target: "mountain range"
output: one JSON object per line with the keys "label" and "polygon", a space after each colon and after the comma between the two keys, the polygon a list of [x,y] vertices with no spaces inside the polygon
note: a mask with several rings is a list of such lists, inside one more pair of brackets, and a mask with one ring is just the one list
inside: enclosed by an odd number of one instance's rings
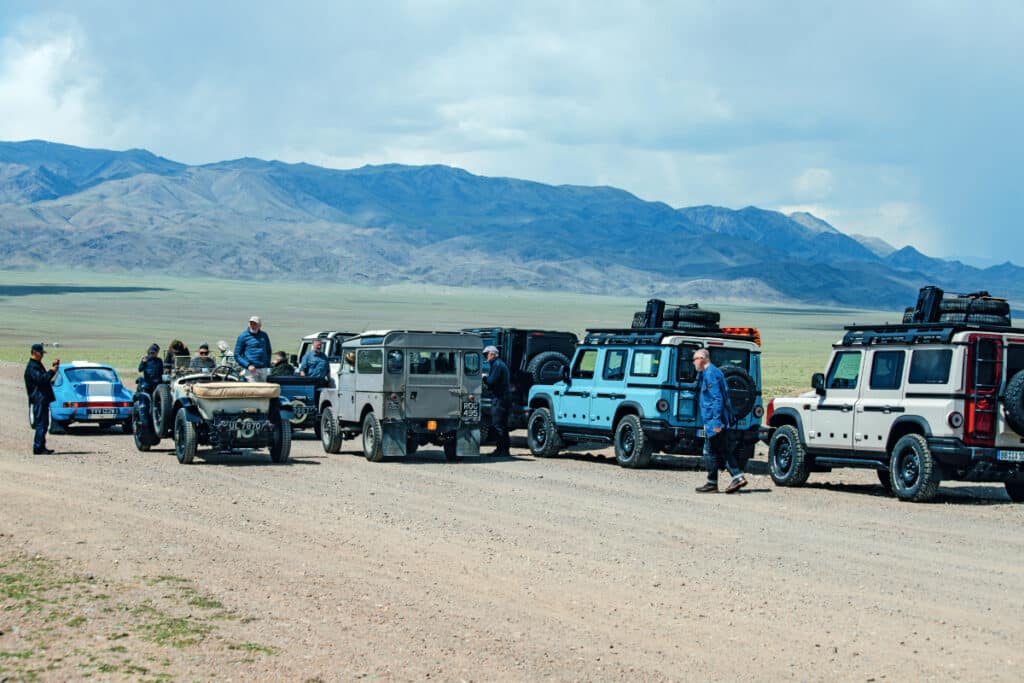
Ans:
{"label": "mountain range", "polygon": [[1014,299],[1024,298],[1024,269],[1009,263],[982,269],[925,255],[910,246],[898,249],[876,238],[847,235],[810,213],[785,214],[753,207],[736,210],[708,205],[678,209],[610,187],[554,186],[525,180],[478,176],[450,166],[380,165],[344,170],[247,158],[195,166],[178,163],[142,150],[115,151],[88,149],[42,141],[0,143],[0,268],[80,267],[98,271],[170,273],[264,280],[282,279],[383,284],[415,282],[463,286],[524,288],[667,297],[673,300],[730,299],[897,308],[914,303],[918,287],[932,283],[954,292],[985,290]]}

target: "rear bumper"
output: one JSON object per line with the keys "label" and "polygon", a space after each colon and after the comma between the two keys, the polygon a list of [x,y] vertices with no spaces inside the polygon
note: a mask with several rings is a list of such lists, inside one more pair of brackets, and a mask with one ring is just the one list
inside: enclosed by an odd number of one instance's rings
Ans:
{"label": "rear bumper", "polygon": [[[991,447],[966,446],[960,439],[950,438],[929,438],[927,441],[933,457],[946,466],[957,469],[957,479],[968,481],[1002,482],[1007,481],[1024,481],[1024,449],[999,449]],[[1013,458],[1022,458],[1019,461]]]}

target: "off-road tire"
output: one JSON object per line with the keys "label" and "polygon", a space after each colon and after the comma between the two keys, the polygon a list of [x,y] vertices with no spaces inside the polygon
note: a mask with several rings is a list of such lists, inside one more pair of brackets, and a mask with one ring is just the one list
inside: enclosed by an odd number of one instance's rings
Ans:
{"label": "off-road tire", "polygon": [[550,457],[557,454],[562,445],[551,411],[545,407],[540,407],[533,411],[527,423],[527,443],[532,454],[537,457]]}
{"label": "off-road tire", "polygon": [[902,323],[912,323],[914,315],[915,309],[914,307],[907,307],[904,311],[902,319]]}
{"label": "off-road tire", "polygon": [[550,385],[562,380],[563,369],[568,368],[570,361],[568,357],[558,351],[548,351],[540,353],[531,359],[526,369],[535,385]]}
{"label": "off-road tire", "polygon": [[301,398],[293,398],[290,402],[292,406],[292,417],[288,420],[296,427],[300,427],[306,420],[308,413],[308,408],[305,403]]}
{"label": "off-road tire", "polygon": [[368,461],[375,462],[379,462],[383,460],[382,442],[382,428],[377,416],[372,412],[368,412],[364,418],[362,424],[362,439],[364,456]]}
{"label": "off-road tire", "polygon": [[1000,326],[1010,326],[1011,322],[1009,316],[1005,315],[986,314],[976,313],[950,313],[941,313],[939,321],[945,323],[957,323]]}
{"label": "off-road tire", "polygon": [[1000,316],[1010,315],[1010,304],[1004,299],[959,297],[942,299],[940,303],[940,314],[953,313],[961,313],[984,314]]}
{"label": "off-road tire", "polygon": [[738,366],[726,365],[721,368],[727,386],[734,419],[738,421],[746,417],[752,410],[756,402],[757,394],[756,383],[746,370]]}
{"label": "off-road tire", "polygon": [[638,416],[630,414],[622,417],[616,427],[614,437],[614,450],[617,463],[621,466],[627,468],[647,468],[650,464],[652,453],[652,447],[644,432]]}
{"label": "off-road tire", "polygon": [[930,449],[924,437],[918,434],[907,434],[900,438],[893,447],[890,459],[890,477],[893,492],[900,500],[914,502],[924,502],[935,498],[941,479],[941,471],[940,466],[931,455]]}
{"label": "off-road tire", "polygon": [[457,453],[457,436],[456,432],[451,434],[447,435],[443,442],[443,449],[446,461],[451,462],[457,461],[458,458]]}
{"label": "off-road tire", "polygon": [[794,487],[803,485],[807,481],[809,474],[809,464],[805,447],[801,440],[799,431],[792,425],[782,425],[775,430],[770,441],[768,456],[770,475],[776,485],[786,487]]}
{"label": "off-road tire", "polygon": [[271,415],[272,429],[271,441],[269,448],[271,460],[275,463],[285,463],[289,460],[292,441],[292,425],[290,421],[282,419],[279,412],[275,412]]}
{"label": "off-road tire", "polygon": [[180,464],[191,464],[195,456],[197,449],[197,437],[195,427],[192,423],[187,420],[185,410],[179,410],[174,420],[174,431],[175,453],[177,459]]}
{"label": "off-road tire", "polygon": [[1007,424],[1019,435],[1024,435],[1024,371],[1019,371],[1007,382],[1004,398],[1004,412]]}
{"label": "off-road tire", "polygon": [[1005,482],[1005,487],[1007,494],[1012,501],[1016,503],[1020,503],[1024,502],[1024,482],[1018,482]]}
{"label": "off-road tire", "polygon": [[162,437],[170,436],[174,428],[173,417],[173,401],[169,384],[160,384],[153,390],[151,408],[152,412],[154,431],[157,436]]}
{"label": "off-road tire", "polygon": [[892,494],[892,482],[890,473],[886,470],[878,469],[876,473],[880,484],[887,494]]}
{"label": "off-road tire", "polygon": [[327,453],[335,454],[341,452],[342,436],[337,422],[330,407],[325,407],[320,416],[320,439],[323,450]]}
{"label": "off-road tire", "polygon": [[[151,418],[147,416],[144,418],[139,415],[139,408],[133,400],[132,413],[133,427],[133,437],[137,450],[143,452],[147,452],[154,446],[158,445],[161,439],[154,432]],[[138,400],[142,401],[149,400],[148,398]]]}
{"label": "off-road tire", "polygon": [[643,329],[646,318],[646,311],[636,311],[634,315],[631,326],[631,329]]}
{"label": "off-road tire", "polygon": [[677,307],[666,307],[664,314],[664,322],[685,322],[698,323],[704,327],[717,325],[720,321],[720,312],[697,308]]}

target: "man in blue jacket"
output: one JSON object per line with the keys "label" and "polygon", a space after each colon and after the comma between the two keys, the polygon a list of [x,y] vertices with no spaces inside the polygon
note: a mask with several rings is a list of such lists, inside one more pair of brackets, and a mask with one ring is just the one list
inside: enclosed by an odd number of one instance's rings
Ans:
{"label": "man in blue jacket", "polygon": [[312,343],[311,348],[303,357],[300,362],[299,371],[300,375],[320,380],[325,379],[329,373],[329,361],[326,355],[322,351],[322,340],[316,338]]}
{"label": "man in blue jacket", "polygon": [[249,318],[248,328],[238,336],[234,352],[235,361],[244,369],[247,378],[254,381],[266,381],[268,375],[272,351],[270,339],[266,332],[262,331],[261,318],[255,315]]}
{"label": "man in blue jacket", "polygon": [[736,492],[748,483],[736,459],[727,431],[735,422],[726,382],[723,373],[710,362],[709,352],[705,347],[694,352],[693,363],[700,375],[699,408],[705,432],[704,451],[704,459],[707,472],[707,482],[695,490],[700,493],[716,493],[718,489],[718,472],[723,463],[733,478],[724,491],[730,494]]}

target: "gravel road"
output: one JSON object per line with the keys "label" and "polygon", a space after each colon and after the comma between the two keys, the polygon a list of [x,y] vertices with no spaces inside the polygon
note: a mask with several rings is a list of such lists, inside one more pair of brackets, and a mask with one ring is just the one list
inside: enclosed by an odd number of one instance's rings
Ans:
{"label": "gravel road", "polygon": [[[339,455],[326,455],[312,435],[296,437],[290,464],[274,465],[261,450],[178,465],[167,440],[150,453],[137,453],[129,436],[98,432],[49,437],[54,456],[32,456],[20,366],[5,364],[0,369],[0,546],[3,556],[39,555],[114,583],[167,574],[190,579],[203,593],[252,618],[232,625],[247,641],[272,644],[278,652],[257,664],[235,663],[198,653],[169,662],[171,676],[190,679],[346,680],[354,679],[439,680],[1020,680],[1024,571],[1024,505],[1011,505],[1001,486],[946,483],[935,504],[904,504],[884,495],[872,472],[848,471],[814,475],[803,489],[774,488],[766,472],[763,449],[751,465],[751,485],[738,495],[698,495],[693,488],[704,481],[696,459],[667,459],[648,470],[621,470],[607,450],[582,450],[546,460],[531,457],[521,438],[513,440],[513,457],[446,463],[439,449],[425,448],[414,459],[367,463],[352,442]],[[17,614],[0,615],[0,652],[17,626]]]}

